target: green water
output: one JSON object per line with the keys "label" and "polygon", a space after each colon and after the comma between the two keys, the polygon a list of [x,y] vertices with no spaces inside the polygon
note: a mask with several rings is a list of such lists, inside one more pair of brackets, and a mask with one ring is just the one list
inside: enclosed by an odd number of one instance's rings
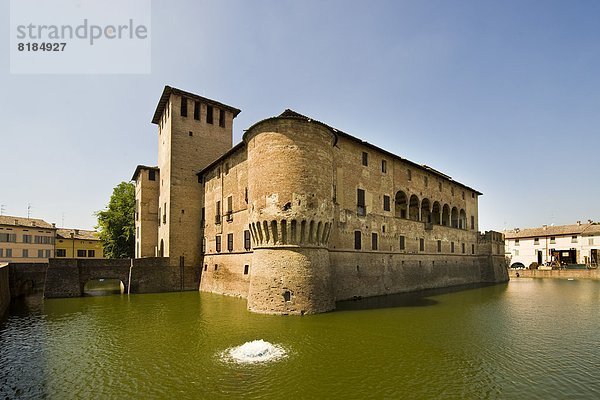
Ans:
{"label": "green water", "polygon": [[[49,300],[16,304],[0,326],[0,398],[85,399],[89,398],[186,399],[250,398],[255,399],[324,399],[369,398],[410,399],[457,398],[469,399],[500,398],[505,399],[600,398],[600,282],[583,281],[516,279],[507,284],[451,292],[389,297],[337,304],[339,311],[314,316],[294,317],[256,315],[246,312],[244,300],[197,292]],[[283,346],[288,356],[273,362],[258,364],[240,364],[223,360],[222,352],[256,338]]]}

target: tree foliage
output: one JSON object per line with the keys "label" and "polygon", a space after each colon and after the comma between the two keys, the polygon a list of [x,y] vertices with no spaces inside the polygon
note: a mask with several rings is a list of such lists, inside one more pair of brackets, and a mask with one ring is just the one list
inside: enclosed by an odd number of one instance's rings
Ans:
{"label": "tree foliage", "polygon": [[99,236],[103,243],[104,253],[105,257],[110,258],[134,258],[135,234],[135,184],[128,182],[122,182],[114,188],[108,206],[104,209],[95,213],[98,219],[98,224],[95,228],[99,230]]}

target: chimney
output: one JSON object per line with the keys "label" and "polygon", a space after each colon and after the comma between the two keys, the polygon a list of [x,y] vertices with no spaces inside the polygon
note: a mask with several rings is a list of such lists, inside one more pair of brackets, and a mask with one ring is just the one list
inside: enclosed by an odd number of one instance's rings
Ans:
{"label": "chimney", "polygon": [[79,235],[79,229],[74,229],[75,235]]}
{"label": "chimney", "polygon": [[52,228],[56,228],[56,224],[54,223],[50,224],[52,225]]}
{"label": "chimney", "polygon": [[588,223],[591,224],[593,223],[593,220],[589,219],[588,218]]}
{"label": "chimney", "polygon": [[520,228],[516,228],[514,229],[516,233],[519,233],[520,232]]}
{"label": "chimney", "polygon": [[545,224],[543,225],[542,226],[543,230],[547,230],[547,225]]}
{"label": "chimney", "polygon": [[579,226],[581,226],[581,222],[579,219],[577,222],[578,227]]}

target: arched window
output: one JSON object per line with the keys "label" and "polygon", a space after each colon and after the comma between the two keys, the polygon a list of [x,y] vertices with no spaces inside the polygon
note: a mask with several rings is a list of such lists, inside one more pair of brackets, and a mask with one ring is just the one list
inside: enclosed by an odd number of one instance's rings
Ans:
{"label": "arched window", "polygon": [[462,229],[467,229],[467,221],[466,212],[463,210],[465,209],[461,209],[459,213],[459,228]]}
{"label": "arched window", "polygon": [[459,222],[458,209],[455,207],[453,207],[451,213],[451,227],[456,228],[460,227],[459,226]]}
{"label": "arched window", "polygon": [[410,198],[409,205],[409,219],[416,221],[419,221],[419,214],[420,202],[417,196],[413,194]]}
{"label": "arched window", "polygon": [[406,194],[402,191],[398,191],[395,196],[395,216],[401,218],[408,218],[408,202]]}
{"label": "arched window", "polygon": [[442,211],[442,225],[445,226],[450,226],[450,208],[448,204],[444,204]]}
{"label": "arched window", "polygon": [[429,199],[426,198],[422,200],[421,205],[421,221],[424,222],[428,223],[432,222],[431,217],[431,212],[430,203]]}
{"label": "arched window", "polygon": [[437,225],[441,225],[441,212],[440,203],[436,201],[433,203],[432,212],[432,222]]}

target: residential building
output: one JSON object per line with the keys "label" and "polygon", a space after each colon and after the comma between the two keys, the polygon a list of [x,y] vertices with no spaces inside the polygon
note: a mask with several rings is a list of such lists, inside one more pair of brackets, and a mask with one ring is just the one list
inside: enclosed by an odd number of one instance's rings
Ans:
{"label": "residential building", "polygon": [[104,258],[103,253],[103,246],[97,232],[88,230],[59,228],[56,232],[56,258]]}
{"label": "residential building", "polygon": [[23,263],[47,263],[49,258],[54,257],[55,241],[56,230],[55,225],[40,219],[11,216],[3,216],[0,216],[0,262]]}
{"label": "residential building", "polygon": [[578,264],[590,267],[597,267],[600,260],[600,224],[589,220],[586,224],[579,221],[575,224],[555,226],[542,225],[542,227],[521,229],[517,228],[513,230],[504,232],[505,238],[506,254],[510,258],[510,267],[529,267],[533,262],[542,265],[553,263],[557,266]]}

